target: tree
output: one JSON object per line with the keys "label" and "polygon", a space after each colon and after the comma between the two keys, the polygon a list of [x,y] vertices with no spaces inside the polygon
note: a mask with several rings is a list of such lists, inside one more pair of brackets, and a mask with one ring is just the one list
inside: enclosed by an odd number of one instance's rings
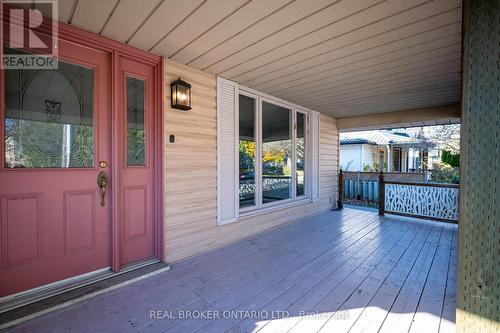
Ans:
{"label": "tree", "polygon": [[433,164],[433,170],[431,176],[432,182],[439,182],[450,183],[459,184],[459,174],[458,169],[454,168],[448,164],[441,162],[437,162]]}
{"label": "tree", "polygon": [[255,141],[239,140],[239,154],[240,172],[247,173],[253,172],[254,170],[255,147]]}
{"label": "tree", "polygon": [[436,143],[441,149],[446,150],[453,154],[458,154],[460,150],[460,124],[452,124],[450,125],[446,125],[432,126],[427,128],[426,133],[427,138],[431,141]]}
{"label": "tree", "polygon": [[279,141],[264,142],[263,147],[263,152],[262,161],[264,162],[285,163],[290,154],[290,140],[277,140]]}
{"label": "tree", "polygon": [[459,167],[459,163],[460,155],[458,154],[454,154],[450,151],[446,150],[443,150],[442,154],[441,159],[442,162],[447,164],[451,166],[452,167]]}
{"label": "tree", "polygon": [[409,145],[408,143],[408,147],[409,147],[420,150],[429,150],[435,148],[437,144],[427,136],[423,127],[422,127],[415,131],[411,134],[410,133],[411,141]]}
{"label": "tree", "polygon": [[253,158],[255,155],[255,143],[254,141],[246,140],[241,140],[240,138],[239,145],[239,149],[240,153],[247,155]]}
{"label": "tree", "polygon": [[450,125],[446,125],[428,126],[404,130],[404,132],[410,135],[411,141],[409,145],[413,148],[424,150],[429,150],[437,147],[443,150],[447,150],[454,154],[459,153],[460,147],[460,124],[452,124]]}

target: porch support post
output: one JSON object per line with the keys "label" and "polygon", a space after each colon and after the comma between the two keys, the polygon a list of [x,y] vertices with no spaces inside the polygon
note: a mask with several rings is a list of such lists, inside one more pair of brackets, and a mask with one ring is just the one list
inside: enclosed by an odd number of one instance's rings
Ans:
{"label": "porch support post", "polygon": [[343,172],[341,168],[340,170],[338,180],[338,196],[337,207],[338,209],[342,209],[343,207],[343,195],[344,189],[343,191],[344,185],[344,181]]}
{"label": "porch support post", "polygon": [[464,0],[463,78],[461,146],[460,161],[460,194],[458,240],[458,271],[456,331],[460,333],[471,332],[500,332],[500,313],[498,307],[500,288],[499,281],[500,263],[498,256],[500,249],[500,150],[498,146],[500,127],[499,81],[500,73],[500,0]]}
{"label": "porch support post", "polygon": [[380,171],[379,178],[379,215],[383,216],[384,215],[385,205],[385,191],[384,176],[383,171]]}

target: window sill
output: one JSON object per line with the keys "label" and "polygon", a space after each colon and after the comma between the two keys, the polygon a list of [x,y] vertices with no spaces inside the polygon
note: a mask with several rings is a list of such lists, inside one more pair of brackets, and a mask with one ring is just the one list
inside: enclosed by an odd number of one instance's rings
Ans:
{"label": "window sill", "polygon": [[272,207],[266,207],[259,209],[248,211],[242,212],[239,216],[238,221],[248,218],[280,210],[300,205],[308,203],[313,203],[313,200],[312,200],[308,198],[304,198],[296,201],[289,202],[285,204],[270,206]]}

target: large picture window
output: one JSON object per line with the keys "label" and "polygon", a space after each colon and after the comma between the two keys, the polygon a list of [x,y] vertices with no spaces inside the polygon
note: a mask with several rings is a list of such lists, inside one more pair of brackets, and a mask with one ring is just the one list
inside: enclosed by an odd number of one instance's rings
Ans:
{"label": "large picture window", "polygon": [[239,221],[248,217],[293,206],[319,202],[320,194],[320,116],[317,112],[240,85],[218,76],[217,81],[217,224],[222,225]]}
{"label": "large picture window", "polygon": [[307,153],[307,114],[296,110],[295,108],[256,96],[244,94],[239,94],[239,101],[239,205],[240,209],[246,211],[307,198]]}

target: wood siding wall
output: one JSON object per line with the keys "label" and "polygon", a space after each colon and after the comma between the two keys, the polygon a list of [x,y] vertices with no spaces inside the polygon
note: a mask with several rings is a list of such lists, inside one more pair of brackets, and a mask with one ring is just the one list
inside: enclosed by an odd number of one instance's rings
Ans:
{"label": "wood siding wall", "polygon": [[[179,76],[192,85],[192,110],[185,111],[170,109],[170,88],[166,88],[165,101],[164,127],[165,143],[165,220],[166,258],[168,262],[174,262],[244,238],[270,228],[306,217],[330,208],[337,202],[338,158],[338,132],[336,119],[322,114],[320,118],[320,201],[313,203],[308,203],[246,218],[232,224],[217,226],[216,219],[216,77],[170,60],[165,60],[165,84],[167,85]],[[168,139],[170,135],[175,135],[175,143],[170,143]]]}
{"label": "wood siding wall", "polygon": [[464,60],[461,159],[461,177],[459,236],[458,247],[459,251],[457,301],[457,332],[463,333],[474,332],[500,332],[500,196],[500,69],[499,65],[500,43],[500,0],[471,0],[465,1],[464,14]]}

